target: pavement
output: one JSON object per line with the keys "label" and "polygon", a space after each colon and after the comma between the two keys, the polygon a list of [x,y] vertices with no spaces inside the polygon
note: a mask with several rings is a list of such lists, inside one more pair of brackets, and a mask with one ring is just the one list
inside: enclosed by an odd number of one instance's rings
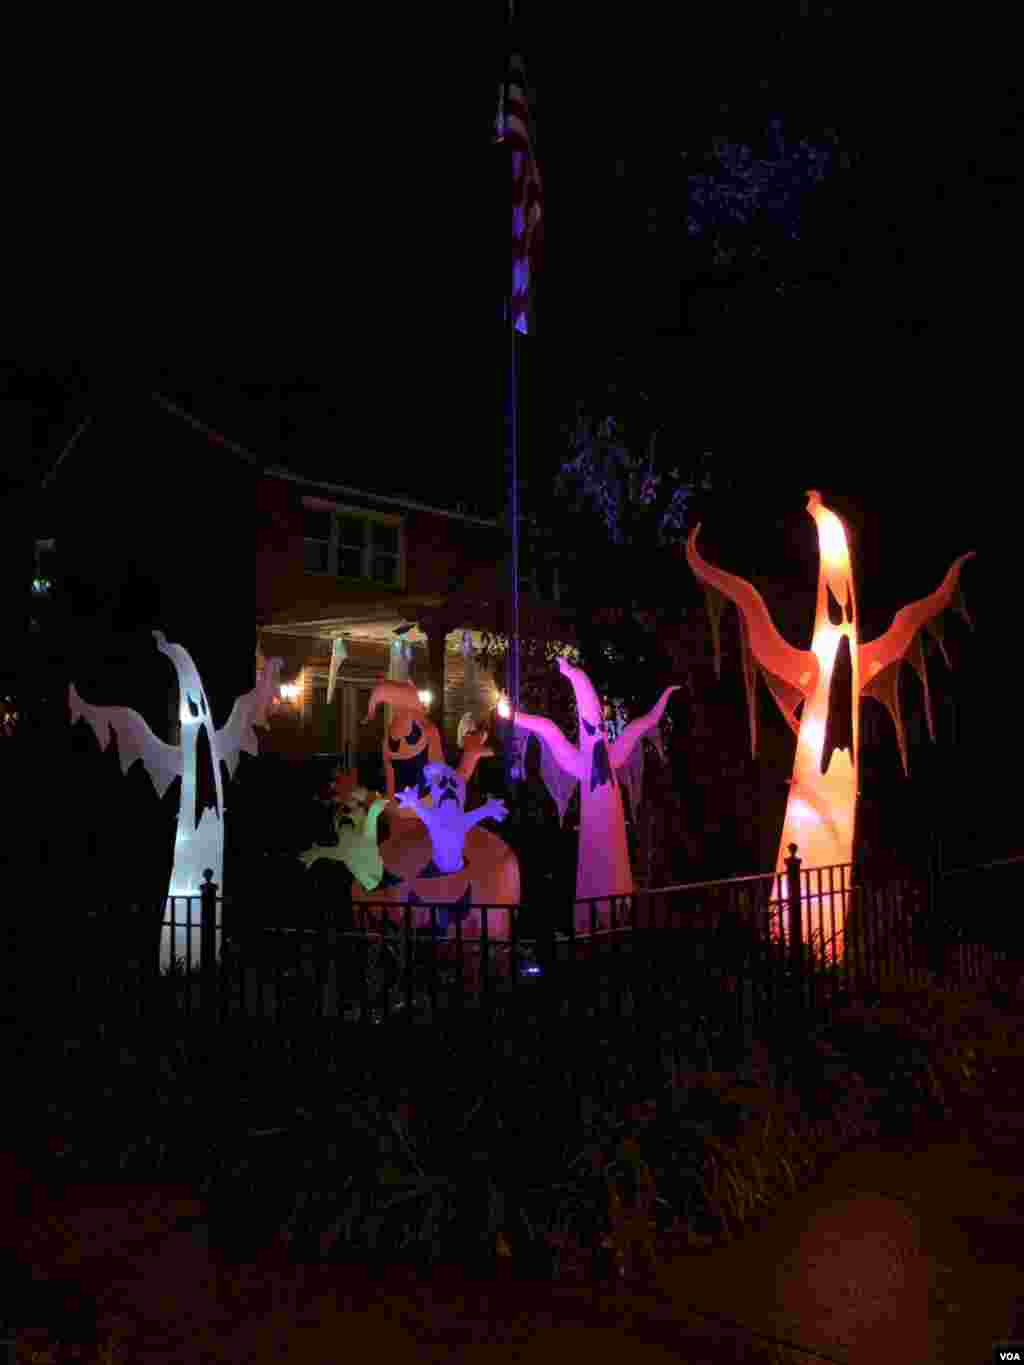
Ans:
{"label": "pavement", "polygon": [[[269,1247],[240,1272],[226,1269],[179,1219],[200,1210],[188,1189],[72,1186],[48,1209],[43,1198],[22,1227],[21,1250],[33,1260],[56,1254],[61,1277],[72,1277],[95,1294],[102,1333],[113,1332],[124,1341],[118,1361],[150,1365],[277,1360],[320,1362],[370,1350],[393,1361],[560,1365],[568,1358],[705,1365],[769,1360],[772,1339],[801,1348],[786,1359],[882,1365],[983,1365],[997,1340],[1024,1336],[1024,1087],[1009,1083],[984,1104],[964,1108],[960,1125],[918,1127],[912,1140],[871,1141],[838,1156],[815,1186],[798,1194],[730,1245],[673,1253],[644,1284],[626,1290],[470,1281],[454,1269],[423,1278],[410,1271],[358,1275],[338,1267],[289,1268],[282,1250]],[[15,1172],[0,1163],[0,1180],[9,1186]]]}

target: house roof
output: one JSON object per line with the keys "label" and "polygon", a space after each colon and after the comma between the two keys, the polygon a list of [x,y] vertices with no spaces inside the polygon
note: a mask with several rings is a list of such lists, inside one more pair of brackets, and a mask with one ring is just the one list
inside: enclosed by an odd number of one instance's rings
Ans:
{"label": "house roof", "polygon": [[[476,516],[461,508],[453,509],[362,487],[339,484],[306,474],[283,464],[269,464],[244,446],[232,440],[164,394],[154,391],[149,396],[154,404],[204,436],[215,445],[223,448],[254,470],[268,477],[281,479],[301,486],[312,492],[327,493],[336,497],[348,497],[413,511],[421,511],[487,528],[496,528],[499,524],[497,520]],[[94,417],[90,415],[82,419],[54,462],[38,483],[39,492],[45,492],[54,484],[83,436],[93,423]]]}
{"label": "house roof", "polygon": [[412,500],[382,494],[369,490],[327,482],[294,472],[282,466],[269,466],[263,471],[270,477],[274,477],[299,484],[311,491],[325,492],[337,497],[355,497],[361,500],[370,500],[385,506],[394,506],[410,510],[421,511],[487,528],[496,528],[499,524],[498,520],[478,517],[461,510],[453,510]]}

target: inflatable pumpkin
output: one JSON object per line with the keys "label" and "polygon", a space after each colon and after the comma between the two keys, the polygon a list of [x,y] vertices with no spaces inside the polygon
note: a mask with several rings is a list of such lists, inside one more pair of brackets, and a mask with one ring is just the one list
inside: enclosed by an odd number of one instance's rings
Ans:
{"label": "inflatable pumpkin", "polygon": [[[462,757],[457,771],[437,759],[403,770],[416,777],[395,795],[391,809],[403,817],[393,822],[393,833],[379,849],[385,872],[382,884],[371,892],[358,885],[353,887],[353,901],[418,906],[413,915],[414,926],[427,929],[431,924],[430,906],[441,907],[435,923],[454,938],[456,918],[461,921],[463,937],[476,939],[481,933],[482,912],[469,905],[507,906],[520,903],[519,865],[513,850],[497,836],[478,827],[483,818],[504,819],[507,813],[503,802],[492,800],[470,812],[465,810],[467,783],[479,761],[493,752],[486,747],[487,732],[471,732],[464,737]],[[510,937],[509,914],[490,909],[487,915],[488,938]],[[376,700],[390,700],[385,689],[402,688],[401,701],[407,705],[406,684],[381,683],[371,698],[371,714]],[[413,758],[429,752],[431,738],[428,734]],[[390,748],[391,734],[385,738],[385,749]],[[435,735],[437,728],[426,722]]]}

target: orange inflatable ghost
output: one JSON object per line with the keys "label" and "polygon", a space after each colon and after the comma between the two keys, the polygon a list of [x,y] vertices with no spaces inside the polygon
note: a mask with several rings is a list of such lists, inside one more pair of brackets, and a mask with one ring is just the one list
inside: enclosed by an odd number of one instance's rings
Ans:
{"label": "orange inflatable ghost", "polygon": [[[858,790],[859,699],[870,695],[883,703],[893,718],[905,773],[907,769],[906,745],[898,698],[898,671],[904,659],[912,665],[923,682],[927,722],[931,739],[935,739],[921,637],[922,628],[932,630],[949,665],[936,620],[952,604],[968,617],[957,592],[961,568],[974,552],[958,557],[935,592],[900,610],[886,633],[870,643],[860,644],[849,546],[843,522],[822,503],[818,491],[808,492],[807,510],[817,525],[820,560],[814,628],[809,651],[790,646],[777,631],[763,598],[753,585],[706,562],[696,548],[700,525],[691,532],[686,549],[688,564],[708,590],[717,675],[720,671],[719,621],[723,598],[733,602],[739,611],[752,755],[756,755],[756,669],[760,671],[798,742],[775,870],[783,872],[789,845],[796,844],[804,869],[852,865]],[[804,916],[804,941],[829,923],[830,909],[824,897],[807,897]],[[842,954],[841,915],[834,946],[836,957]]]}
{"label": "orange inflatable ghost", "polygon": [[391,802],[397,791],[414,786],[422,799],[429,794],[429,784],[424,781],[424,769],[427,763],[443,762],[443,752],[438,728],[429,718],[412,682],[381,679],[371,693],[366,720],[370,720],[380,704],[392,705],[392,717],[383,744],[386,796]]}

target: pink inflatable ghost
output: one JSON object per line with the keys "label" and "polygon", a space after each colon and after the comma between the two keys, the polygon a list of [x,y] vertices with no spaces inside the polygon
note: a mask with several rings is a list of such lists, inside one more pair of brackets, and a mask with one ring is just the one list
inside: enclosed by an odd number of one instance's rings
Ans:
{"label": "pink inflatable ghost", "polygon": [[[585,902],[590,898],[625,897],[633,893],[633,880],[630,866],[621,793],[616,773],[626,762],[641,737],[659,724],[671,693],[679,686],[667,687],[653,710],[629,723],[609,747],[607,740],[602,705],[588,676],[581,670],[560,657],[557,666],[574,688],[580,727],[579,748],[569,742],[554,721],[519,711],[515,718],[517,725],[544,738],[560,768],[580,780],[580,819],[577,869],[575,926],[578,932],[591,928],[591,906]],[[605,927],[610,921],[610,905],[606,899],[597,903],[598,923]]]}

